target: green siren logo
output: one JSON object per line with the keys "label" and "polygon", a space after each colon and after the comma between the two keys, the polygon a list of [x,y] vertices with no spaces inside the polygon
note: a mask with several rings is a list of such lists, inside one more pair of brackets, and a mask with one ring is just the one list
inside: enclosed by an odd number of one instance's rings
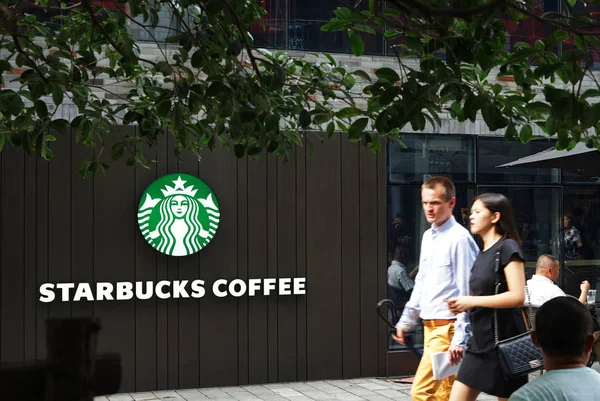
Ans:
{"label": "green siren logo", "polygon": [[173,256],[186,256],[197,252],[206,246],[211,240],[215,234],[219,224],[220,214],[217,200],[211,189],[202,180],[187,174],[172,174],[163,177],[152,183],[144,192],[138,208],[138,223],[142,234],[149,244],[160,252]]}

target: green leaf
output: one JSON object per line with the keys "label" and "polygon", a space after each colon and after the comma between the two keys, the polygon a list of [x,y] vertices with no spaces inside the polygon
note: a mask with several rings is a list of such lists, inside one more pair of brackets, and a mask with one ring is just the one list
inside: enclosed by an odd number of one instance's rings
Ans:
{"label": "green leaf", "polygon": [[598,89],[589,89],[585,91],[584,92],[581,96],[581,99],[586,99],[592,97],[596,97],[600,96],[600,90]]}
{"label": "green leaf", "polygon": [[356,57],[361,56],[364,52],[365,45],[362,36],[356,32],[351,32],[348,34],[350,35],[351,43],[351,47],[353,52]]}
{"label": "green leaf", "polygon": [[[327,127],[327,133],[330,138],[334,133],[335,131],[335,125],[333,121],[329,123]],[[0,149],[1,151],[1,147]]]}
{"label": "green leaf", "polygon": [[35,109],[38,116],[43,119],[47,117],[48,115],[48,110],[46,104],[43,100],[37,100],[35,103]]}
{"label": "green leaf", "polygon": [[384,32],[383,36],[385,40],[391,40],[389,41],[396,39],[398,36],[398,32],[394,29],[389,29]]}
{"label": "green leaf", "polygon": [[516,129],[513,123],[511,122],[510,122],[507,127],[505,134],[505,139],[508,140],[514,140],[517,136],[518,134]]}
{"label": "green leaf", "polygon": [[372,28],[366,25],[355,25],[353,29],[357,31],[365,32],[374,35],[376,35],[376,31]]}
{"label": "green leaf", "polygon": [[482,115],[486,124],[487,124],[490,130],[493,131],[506,127],[508,123],[506,119],[503,115],[501,111],[495,104],[491,103],[486,103],[482,109]]}
{"label": "green leaf", "polygon": [[0,133],[0,150],[1,152],[4,147],[6,138],[6,134],[1,132]]}
{"label": "green leaf", "polygon": [[327,23],[321,27],[321,31],[328,32],[341,31],[346,29],[349,27],[349,23],[346,21],[341,20],[336,18],[334,18]]}
{"label": "green leaf", "polygon": [[519,137],[522,143],[526,143],[530,141],[532,139],[533,135],[533,131],[531,126],[529,125],[525,125],[521,128],[520,132]]}
{"label": "green leaf", "polygon": [[320,125],[331,120],[331,115],[328,113],[319,113],[314,115],[313,120],[315,124]]}
{"label": "green leaf", "polygon": [[342,118],[351,118],[360,115],[362,115],[363,112],[359,109],[355,107],[346,107],[341,109],[336,113],[337,117]]}
{"label": "green leaf", "polygon": [[202,62],[204,58],[202,51],[203,50],[197,50],[192,56],[191,60],[191,64],[193,68],[199,68],[202,66]]}
{"label": "green leaf", "polygon": [[398,74],[393,69],[389,68],[379,68],[375,73],[376,76],[381,79],[385,79],[391,83],[394,83],[400,80],[400,78]]}
{"label": "green leaf", "polygon": [[372,82],[371,78],[365,71],[361,70],[357,70],[352,72],[355,75],[369,82]]}
{"label": "green leaf", "polygon": [[351,10],[345,7],[343,7],[335,10],[334,9],[334,13],[339,19],[344,20],[349,20],[351,15]]}
{"label": "green leaf", "polygon": [[306,110],[304,109],[300,112],[299,117],[299,122],[301,127],[303,128],[307,128],[311,123],[311,118],[310,113]]}
{"label": "green leaf", "polygon": [[55,105],[58,106],[62,103],[64,96],[64,88],[60,85],[56,85],[52,87],[52,98]]}
{"label": "green leaf", "polygon": [[393,102],[399,91],[399,87],[391,86],[383,92],[378,98],[378,102],[381,106],[385,106],[392,102]]}
{"label": "green leaf", "polygon": [[234,152],[237,158],[242,158],[244,155],[246,151],[246,147],[245,145],[240,143],[236,143],[234,146]]}
{"label": "green leaf", "polygon": [[351,124],[348,130],[350,140],[360,140],[361,137],[363,132],[367,125],[369,120],[369,119],[365,117],[363,118],[358,119]]}

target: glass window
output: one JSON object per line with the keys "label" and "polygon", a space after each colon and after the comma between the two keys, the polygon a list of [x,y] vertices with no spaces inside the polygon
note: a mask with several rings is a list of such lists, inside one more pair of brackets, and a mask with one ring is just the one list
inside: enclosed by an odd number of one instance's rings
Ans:
{"label": "glass window", "polygon": [[169,36],[176,34],[179,27],[179,23],[169,7],[163,7],[158,13],[158,23],[156,28],[152,27],[149,21],[144,22],[142,14],[134,18],[139,24],[133,23],[130,24],[131,32],[132,36],[137,40],[142,41],[148,41],[152,42],[157,41],[164,41]]}
{"label": "glass window", "polygon": [[285,22],[286,10],[285,6],[286,2],[283,0],[260,0],[261,7],[265,9],[267,13],[253,23],[250,28],[250,32],[254,39],[254,47],[276,48],[281,49],[285,48]]}
{"label": "glass window", "polygon": [[560,188],[533,188],[529,187],[511,188],[479,187],[478,193],[494,192],[504,194],[511,203],[517,228],[523,243],[523,249],[526,260],[526,271],[529,279],[535,272],[535,263],[541,254],[551,254],[558,258],[560,251],[560,207],[559,203],[560,197]]}
{"label": "glass window", "polygon": [[[545,24],[534,18],[525,18],[517,23],[514,20],[506,18],[501,18],[506,28],[507,43],[506,44],[507,50],[514,50],[515,43],[524,42],[534,47],[537,40],[543,40],[552,32],[552,28],[549,24]],[[533,0],[535,7],[535,11],[539,16],[545,12],[559,11],[559,0]]]}
{"label": "glass window", "polygon": [[563,205],[564,215],[562,220],[564,233],[563,241],[564,263],[563,275],[564,279],[564,288],[567,293],[578,297],[580,293],[579,285],[584,280],[589,280],[592,289],[600,289],[600,189],[586,188],[569,188],[564,190]]}
{"label": "glass window", "polygon": [[573,184],[600,185],[600,168],[591,166],[593,167],[581,169],[562,169],[562,177],[563,183],[568,184]]}
{"label": "glass window", "polygon": [[[389,186],[387,190],[388,263],[388,298],[394,301],[398,307],[398,315],[401,315],[403,307],[408,300],[412,291],[411,287],[418,272],[418,264],[422,235],[431,226],[425,219],[421,204],[421,186]],[[469,224],[467,212],[476,193],[475,188],[465,188],[457,187],[457,201],[454,211],[454,215],[458,222],[467,228]],[[418,347],[423,345],[423,335],[422,326],[419,325],[415,330],[413,340]],[[397,343],[390,337],[389,349],[396,350],[402,350],[406,348]],[[402,278],[396,281],[397,276]]]}
{"label": "glass window", "polygon": [[[322,32],[320,28],[335,16],[333,12],[337,7],[345,6],[351,8],[354,2],[347,0],[289,0],[289,23],[288,27],[289,39],[289,50],[319,51],[345,53],[351,53],[350,41],[346,31],[332,32]],[[383,42],[382,35],[378,33],[377,35],[366,34],[362,35],[365,45],[365,54],[382,54],[383,48]],[[368,9],[368,2],[361,2],[357,7],[361,9]]]}
{"label": "glass window", "polygon": [[403,144],[393,142],[388,145],[388,183],[421,183],[433,175],[441,175],[452,179],[454,183],[475,183],[475,136],[436,135],[426,134],[424,135],[406,135],[402,140]]}
{"label": "glass window", "polygon": [[526,144],[516,141],[508,141],[502,138],[479,138],[478,170],[479,182],[486,184],[499,184],[503,183],[518,184],[548,184],[559,183],[560,175],[560,169],[538,168],[497,168],[497,166],[543,151],[553,146],[553,142],[547,141],[531,141]]}

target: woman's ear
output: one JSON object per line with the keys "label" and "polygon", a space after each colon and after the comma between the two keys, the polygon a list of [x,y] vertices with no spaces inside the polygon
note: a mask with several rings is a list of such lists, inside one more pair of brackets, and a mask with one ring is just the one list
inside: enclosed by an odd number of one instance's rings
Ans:
{"label": "woman's ear", "polygon": [[494,224],[495,224],[500,220],[501,216],[502,215],[498,212],[494,212],[492,215],[492,220],[490,221]]}

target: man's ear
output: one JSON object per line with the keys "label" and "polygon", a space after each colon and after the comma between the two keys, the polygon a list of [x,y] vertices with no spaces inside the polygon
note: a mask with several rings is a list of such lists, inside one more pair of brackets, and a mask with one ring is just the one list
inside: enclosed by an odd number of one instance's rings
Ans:
{"label": "man's ear", "polygon": [[450,207],[453,208],[454,208],[454,207],[456,203],[456,197],[452,197],[450,200]]}
{"label": "man's ear", "polygon": [[541,347],[538,340],[536,331],[532,331],[530,335],[533,343],[534,343],[535,346],[541,349]]}

